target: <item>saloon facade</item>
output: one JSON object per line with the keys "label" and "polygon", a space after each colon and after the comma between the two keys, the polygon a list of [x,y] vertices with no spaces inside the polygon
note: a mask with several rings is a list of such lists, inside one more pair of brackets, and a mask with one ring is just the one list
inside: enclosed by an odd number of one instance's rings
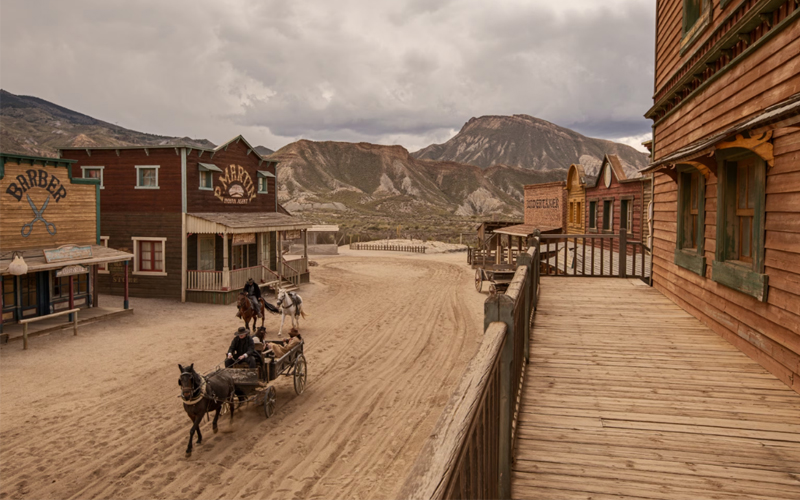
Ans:
{"label": "saloon facade", "polygon": [[[213,149],[183,146],[80,148],[63,148],[60,152],[61,157],[76,161],[74,168],[81,172],[83,177],[99,179],[103,194],[101,208],[104,246],[128,250],[134,255],[130,291],[133,296],[172,298],[197,302],[230,304],[249,277],[261,284],[308,281],[307,252],[299,259],[286,262],[281,251],[281,239],[305,237],[310,224],[290,215],[277,203],[276,162],[263,158],[241,135]],[[112,267],[99,281],[102,292],[120,293],[119,268]]]}
{"label": "saloon facade", "polygon": [[712,1],[658,0],[654,106],[645,115],[653,121],[652,163],[649,171],[655,173],[655,212],[653,285],[795,390],[800,392],[800,172],[800,8],[796,0]]}
{"label": "saloon facade", "polygon": [[75,161],[0,153],[0,261],[0,333],[2,333],[2,324],[47,315],[62,309],[98,305],[98,276],[110,266],[118,266],[122,269],[121,284],[124,288],[127,265],[133,256],[128,253],[107,248],[101,245],[100,204],[100,182],[94,179],[85,179],[75,175]]}

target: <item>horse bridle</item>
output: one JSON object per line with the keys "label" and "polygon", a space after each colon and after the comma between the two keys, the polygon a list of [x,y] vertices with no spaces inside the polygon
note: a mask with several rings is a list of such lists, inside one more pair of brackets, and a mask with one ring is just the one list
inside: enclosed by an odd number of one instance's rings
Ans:
{"label": "horse bridle", "polygon": [[[283,298],[281,298],[276,302],[280,307],[285,309],[286,308],[291,307],[295,304],[294,303],[291,297],[288,293],[284,292]],[[290,303],[289,306],[285,307],[283,305],[283,300],[287,298],[288,298]]]}
{"label": "horse bridle", "polygon": [[[182,379],[184,375],[188,375],[191,377],[191,381],[193,388],[190,393],[190,397],[187,399],[185,396],[183,388],[183,384],[181,384],[182,388],[181,397],[186,404],[194,404],[199,401],[203,394],[203,388],[205,385],[203,382],[205,378],[194,372],[184,371],[180,374]],[[201,381],[201,383],[196,383],[195,374]]]}

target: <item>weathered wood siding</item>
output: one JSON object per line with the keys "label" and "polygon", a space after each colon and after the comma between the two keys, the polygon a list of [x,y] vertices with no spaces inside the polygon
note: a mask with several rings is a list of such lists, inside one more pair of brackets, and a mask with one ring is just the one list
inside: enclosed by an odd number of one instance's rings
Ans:
{"label": "weathered wood siding", "polygon": [[[654,248],[653,265],[654,286],[675,302],[756,361],[796,391],[800,393],[800,130],[781,129],[774,132],[775,165],[767,171],[766,195],[765,272],[770,278],[766,303],[711,280],[712,266],[708,264],[705,278],[672,263],[676,244],[677,214],[677,184],[665,174],[657,173],[655,180]],[[712,173],[706,183],[705,212],[705,256],[708,263],[713,262],[716,245],[717,179]]]}
{"label": "weathered wood siding", "polygon": [[[615,175],[613,175],[609,188],[604,185],[602,176],[598,178],[596,187],[586,187],[585,200],[587,204],[593,201],[597,201],[597,233],[601,234],[609,231],[603,231],[603,201],[613,197],[613,223],[611,233],[619,234],[622,198],[633,197],[633,230],[628,237],[628,241],[642,241],[642,232],[644,211],[643,204],[643,186],[646,180],[637,180],[630,182],[619,182]],[[585,228],[589,228],[589,212],[588,208],[584,210]],[[613,251],[619,251],[619,240],[613,239]],[[591,241],[593,245],[600,246],[599,242]],[[606,249],[608,249],[608,242],[604,242]],[[632,247],[628,249],[629,253],[633,251]],[[643,222],[646,226],[646,218]]]}
{"label": "weathered wood siding", "polygon": [[[742,61],[726,70],[703,90],[678,107],[673,113],[656,122],[654,137],[655,160],[698,140],[722,131],[734,124],[800,91],[800,22],[794,22],[761,45]],[[681,0],[659,2],[658,38],[656,61],[656,89],[680,66],[681,59],[675,40],[674,30],[681,31]],[[719,8],[719,2],[714,1],[715,9]],[[730,2],[726,9],[739,2]],[[715,15],[716,23],[721,16]]]}
{"label": "weathered wood siding", "polygon": [[[585,233],[585,216],[586,206],[585,185],[581,184],[580,180],[580,176],[575,168],[571,167],[569,171],[566,188],[568,192],[568,211],[573,210],[574,204],[580,203],[580,210],[574,209],[577,213],[577,221],[575,215],[568,213],[567,218],[567,233],[574,234],[581,234]],[[574,222],[569,222],[571,220]]]}
{"label": "weathered wood siding", "polygon": [[[275,185],[276,178],[268,178],[268,184],[267,193],[258,193],[258,170],[267,171],[277,176],[275,165],[265,161],[261,162],[257,154],[252,151],[248,154],[249,148],[243,140],[228,145],[227,149],[218,151],[211,158],[210,153],[196,150],[191,151],[187,157],[187,208],[189,213],[196,212],[276,212]],[[233,165],[236,171],[241,167],[254,185],[256,193],[255,199],[245,204],[227,204],[215,196],[214,190],[200,190],[200,176],[199,163],[208,163],[216,166],[224,171]],[[212,175],[214,188],[222,188],[219,178],[225,173],[213,172]]]}
{"label": "weathered wood siding", "polygon": [[[9,161],[5,164],[4,176],[0,181],[0,241],[3,251],[19,250],[31,248],[53,248],[67,244],[97,244],[97,229],[96,225],[97,209],[97,187],[92,184],[71,184],[67,168],[51,166],[21,164]],[[32,222],[36,215],[27,198],[42,212],[42,216],[47,222],[55,225],[55,234],[51,235],[43,221],[36,221],[31,228],[30,234],[24,238],[22,233],[23,226]],[[43,206],[47,200],[47,207]]]}
{"label": "weathered wood siding", "polygon": [[[133,275],[134,263],[129,263],[129,292],[132,297],[164,298],[181,299],[181,213],[156,214],[143,212],[133,213],[105,212],[101,214],[101,225],[109,231],[103,231],[103,236],[109,235],[109,247],[133,253],[133,237],[167,238],[164,250],[164,269],[167,276],[145,275]],[[110,274],[100,274],[98,281],[100,293],[122,295],[124,290],[123,275],[124,268],[121,263],[109,265]]]}

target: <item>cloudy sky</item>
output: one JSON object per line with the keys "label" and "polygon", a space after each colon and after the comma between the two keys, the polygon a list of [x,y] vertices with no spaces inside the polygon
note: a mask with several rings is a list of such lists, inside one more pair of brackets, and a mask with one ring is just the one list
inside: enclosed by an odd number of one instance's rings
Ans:
{"label": "cloudy sky", "polygon": [[450,139],[471,116],[529,114],[589,135],[637,144],[649,136],[650,124],[642,115],[652,103],[655,9],[653,0],[289,0],[0,0],[0,87],[15,94],[32,95],[121,126],[157,134],[206,138],[218,144],[241,132],[253,143],[276,149],[297,139],[361,141],[402,145],[412,150]]}

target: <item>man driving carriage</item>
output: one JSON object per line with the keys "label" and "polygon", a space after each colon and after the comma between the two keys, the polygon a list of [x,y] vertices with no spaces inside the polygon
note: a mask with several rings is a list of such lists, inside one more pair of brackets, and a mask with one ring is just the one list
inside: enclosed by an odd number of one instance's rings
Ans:
{"label": "man driving carriage", "polygon": [[251,368],[256,368],[258,363],[257,359],[260,355],[255,351],[253,339],[249,334],[249,330],[244,327],[239,327],[235,334],[228,351],[225,361],[226,368],[231,366],[236,363],[246,363]]}
{"label": "man driving carriage", "polygon": [[[248,297],[251,302],[253,309],[256,313],[257,317],[261,317],[261,313],[262,314],[260,305],[261,293],[260,287],[255,283],[253,278],[249,277],[242,291],[247,294]],[[239,311],[236,316],[240,318],[242,313],[243,312]]]}

